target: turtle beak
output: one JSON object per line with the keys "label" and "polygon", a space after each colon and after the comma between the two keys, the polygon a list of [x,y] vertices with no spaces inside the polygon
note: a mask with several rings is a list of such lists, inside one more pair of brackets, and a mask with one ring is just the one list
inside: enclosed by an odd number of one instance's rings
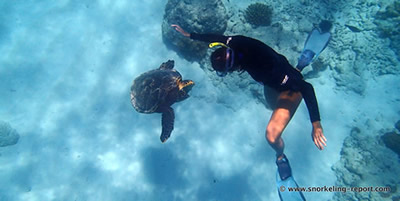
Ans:
{"label": "turtle beak", "polygon": [[187,94],[193,87],[194,85],[194,82],[191,83],[193,84],[185,86],[183,89]]}
{"label": "turtle beak", "polygon": [[183,83],[181,83],[180,88],[181,89],[185,91],[185,93],[188,93],[193,87],[195,85],[193,81],[189,80]]}

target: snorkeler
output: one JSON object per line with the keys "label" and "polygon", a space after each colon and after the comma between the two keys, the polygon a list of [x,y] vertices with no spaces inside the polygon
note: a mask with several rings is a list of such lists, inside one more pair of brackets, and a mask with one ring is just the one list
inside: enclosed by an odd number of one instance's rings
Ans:
{"label": "snorkeler", "polygon": [[210,48],[217,46],[218,47],[211,55],[211,63],[214,70],[222,77],[233,71],[246,71],[256,81],[263,84],[266,91],[271,91],[275,93],[275,97],[265,97],[274,111],[273,112],[266,129],[266,138],[271,147],[276,151],[276,162],[281,180],[289,178],[292,174],[288,159],[284,153],[284,143],[281,136],[285,128],[293,116],[303,97],[304,98],[309,114],[312,125],[312,139],[318,149],[323,150],[326,145],[326,141],[321,124],[318,106],[313,86],[309,83],[303,80],[303,76],[300,72],[303,66],[299,69],[292,67],[284,56],[276,52],[272,48],[260,41],[255,39],[239,35],[235,36],[229,36],[209,34],[188,33],[178,25],[173,24],[172,27],[184,36],[196,40],[210,43]]}

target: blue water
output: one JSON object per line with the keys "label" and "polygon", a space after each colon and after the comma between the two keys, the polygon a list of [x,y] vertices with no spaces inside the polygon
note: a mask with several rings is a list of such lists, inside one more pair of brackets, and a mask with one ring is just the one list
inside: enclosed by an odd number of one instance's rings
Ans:
{"label": "blue water", "polygon": [[[161,27],[166,0],[132,1],[24,1],[0,1],[0,120],[8,122],[21,136],[17,144],[0,148],[0,201],[27,200],[32,201],[55,200],[93,201],[108,200],[279,200],[275,182],[275,154],[264,138],[266,126],[271,113],[248,89],[230,88],[201,68],[199,63],[187,61],[165,46],[162,39]],[[305,104],[301,104],[283,136],[286,144],[285,152],[290,161],[299,186],[334,186],[337,174],[330,168],[339,161],[343,142],[354,126],[372,131],[366,135],[376,135],[381,129],[392,129],[400,114],[399,64],[394,51],[390,50],[390,38],[378,38],[381,51],[394,56],[374,54],[369,60],[364,60],[370,53],[362,53],[368,41],[377,36],[366,28],[367,35],[352,32],[343,26],[352,22],[347,14],[353,11],[330,11],[338,27],[333,35],[332,44],[319,56],[329,67],[310,80],[316,90],[325,134],[328,139],[328,147],[323,151],[318,151],[311,140],[311,126]],[[159,114],[140,114],[133,109],[129,99],[130,87],[134,78],[144,72],[157,67],[168,59],[175,59],[175,68],[182,74],[184,79],[192,79],[197,85],[192,89],[190,98],[173,106],[176,114],[175,127],[170,139],[163,145],[159,139],[161,127]],[[280,39],[267,37],[264,33],[271,31],[270,27],[246,28],[240,34],[256,37],[288,57],[291,62],[296,61],[307,34],[307,28],[297,29],[298,22],[288,28],[290,14],[282,13],[286,20],[282,22],[282,34],[273,34]],[[353,87],[363,86],[362,96],[352,88],[343,87],[343,75],[338,76],[339,68],[358,66],[373,66],[360,71],[362,83]],[[335,193],[329,192],[305,193],[307,200],[330,200]],[[223,1],[230,8],[241,9],[254,1],[231,1]],[[390,61],[395,64],[386,67],[381,64]],[[342,2],[340,6],[347,9],[353,8]],[[292,42],[298,46],[297,51],[293,51]],[[286,4],[281,5],[274,2],[282,10]],[[368,181],[363,185],[377,185]],[[384,5],[389,3],[377,2]]]}

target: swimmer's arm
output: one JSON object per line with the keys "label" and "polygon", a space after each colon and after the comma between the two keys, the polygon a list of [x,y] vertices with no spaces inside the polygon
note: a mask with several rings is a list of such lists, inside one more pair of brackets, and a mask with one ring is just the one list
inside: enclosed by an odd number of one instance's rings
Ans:
{"label": "swimmer's arm", "polygon": [[191,37],[191,34],[187,32],[182,28],[178,25],[174,24],[172,24],[171,27],[173,27],[176,31],[180,33],[184,36],[187,37]]}
{"label": "swimmer's arm", "polygon": [[319,111],[318,104],[314,90],[313,86],[309,83],[303,80],[300,81],[296,84],[300,87],[300,91],[305,101],[309,114],[311,122],[320,121],[320,116]]}
{"label": "swimmer's arm", "polygon": [[172,27],[177,31],[183,35],[183,36],[191,38],[191,39],[201,41],[210,43],[213,42],[219,42],[226,43],[226,42],[228,38],[227,36],[215,34],[204,34],[190,33],[186,32],[183,28],[182,29],[179,25],[173,24],[170,26]]}
{"label": "swimmer's arm", "polygon": [[313,129],[312,130],[312,139],[314,143],[317,147],[318,149],[323,150],[326,145],[326,141],[327,141],[323,133],[323,129],[321,125],[319,112],[318,105],[316,98],[316,97],[313,86],[310,83],[303,81],[302,82],[301,92],[303,96],[310,115],[310,117],[312,124]]}
{"label": "swimmer's arm", "polygon": [[325,137],[323,133],[323,130],[320,121],[316,121],[312,123],[313,128],[312,133],[312,139],[314,143],[317,147],[318,149],[323,150],[326,145],[326,143],[327,139]]}
{"label": "swimmer's arm", "polygon": [[210,43],[215,42],[227,43],[228,37],[226,36],[214,34],[203,34],[191,33],[190,36],[191,39],[201,41]]}

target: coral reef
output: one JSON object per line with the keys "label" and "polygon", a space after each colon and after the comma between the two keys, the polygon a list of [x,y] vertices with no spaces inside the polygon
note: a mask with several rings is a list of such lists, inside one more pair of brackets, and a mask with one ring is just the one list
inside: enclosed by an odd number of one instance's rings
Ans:
{"label": "coral reef", "polygon": [[[321,56],[325,57],[330,69],[334,71],[332,75],[336,82],[336,86],[363,96],[372,79],[385,75],[397,75],[400,73],[399,62],[399,52],[395,50],[400,48],[400,38],[395,40],[400,34],[389,36],[392,38],[377,37],[377,34],[382,35],[380,31],[385,24],[393,30],[399,30],[398,21],[396,25],[394,18],[386,18],[391,15],[383,14],[389,10],[394,10],[384,7],[391,2],[368,2],[359,0],[351,4],[344,4],[340,12],[347,17],[338,17],[328,18],[334,20],[334,27],[332,31],[332,39],[328,47]],[[335,9],[332,4],[327,8]]]}
{"label": "coral reef", "polygon": [[328,67],[328,65],[320,59],[318,59],[311,64],[312,70],[305,73],[304,72],[304,76],[306,79],[317,78],[319,76],[318,74],[323,71],[325,71]]}
{"label": "coral reef", "polygon": [[393,3],[385,8],[385,10],[377,12],[376,15],[376,20],[373,22],[377,25],[380,35],[385,38],[389,38],[391,41],[390,46],[393,48],[396,53],[399,60],[400,60],[400,25],[399,27],[400,21],[400,2],[396,1],[393,2]]}
{"label": "coral reef", "polygon": [[389,132],[387,133],[386,133],[381,137],[383,142],[384,142],[385,146],[387,147],[399,155],[400,158],[400,135],[394,132]]}
{"label": "coral reef", "polygon": [[388,200],[388,201],[400,196],[400,193],[397,189],[400,184],[400,181],[397,179],[400,174],[400,164],[397,156],[386,148],[380,138],[380,137],[369,134],[359,128],[353,128],[349,136],[345,138],[341,152],[341,158],[332,168],[337,177],[336,186],[347,187],[364,187],[368,186],[381,187],[390,187],[391,191],[381,192],[375,192],[371,191],[365,192],[355,192],[347,191],[346,193],[336,192],[333,197],[332,201],[347,200],[373,200],[375,201]]}
{"label": "coral reef", "polygon": [[226,30],[228,18],[227,12],[221,0],[210,0],[206,1],[188,0],[183,1],[175,0],[169,0],[167,4],[166,4],[164,17],[162,25],[162,34],[163,40],[167,47],[176,51],[181,56],[187,60],[192,61],[199,61],[206,56],[208,44],[203,42],[194,41],[181,35],[169,26],[172,24],[178,24],[188,32],[205,33],[223,34]]}
{"label": "coral reef", "polygon": [[269,26],[271,23],[272,11],[273,13],[272,8],[265,4],[261,3],[255,3],[248,6],[245,11],[244,16],[247,22],[257,27],[258,26]]}
{"label": "coral reef", "polygon": [[400,29],[398,26],[394,26],[399,24],[400,20],[400,2],[395,1],[390,5],[386,7],[384,11],[381,11],[377,12],[376,17],[375,23],[378,25],[379,30],[380,30],[383,37],[389,37],[393,35],[396,35],[400,33]]}
{"label": "coral reef", "polygon": [[16,130],[11,127],[10,124],[3,121],[0,121],[0,147],[3,147],[13,145],[17,143],[19,139],[19,135]]}

